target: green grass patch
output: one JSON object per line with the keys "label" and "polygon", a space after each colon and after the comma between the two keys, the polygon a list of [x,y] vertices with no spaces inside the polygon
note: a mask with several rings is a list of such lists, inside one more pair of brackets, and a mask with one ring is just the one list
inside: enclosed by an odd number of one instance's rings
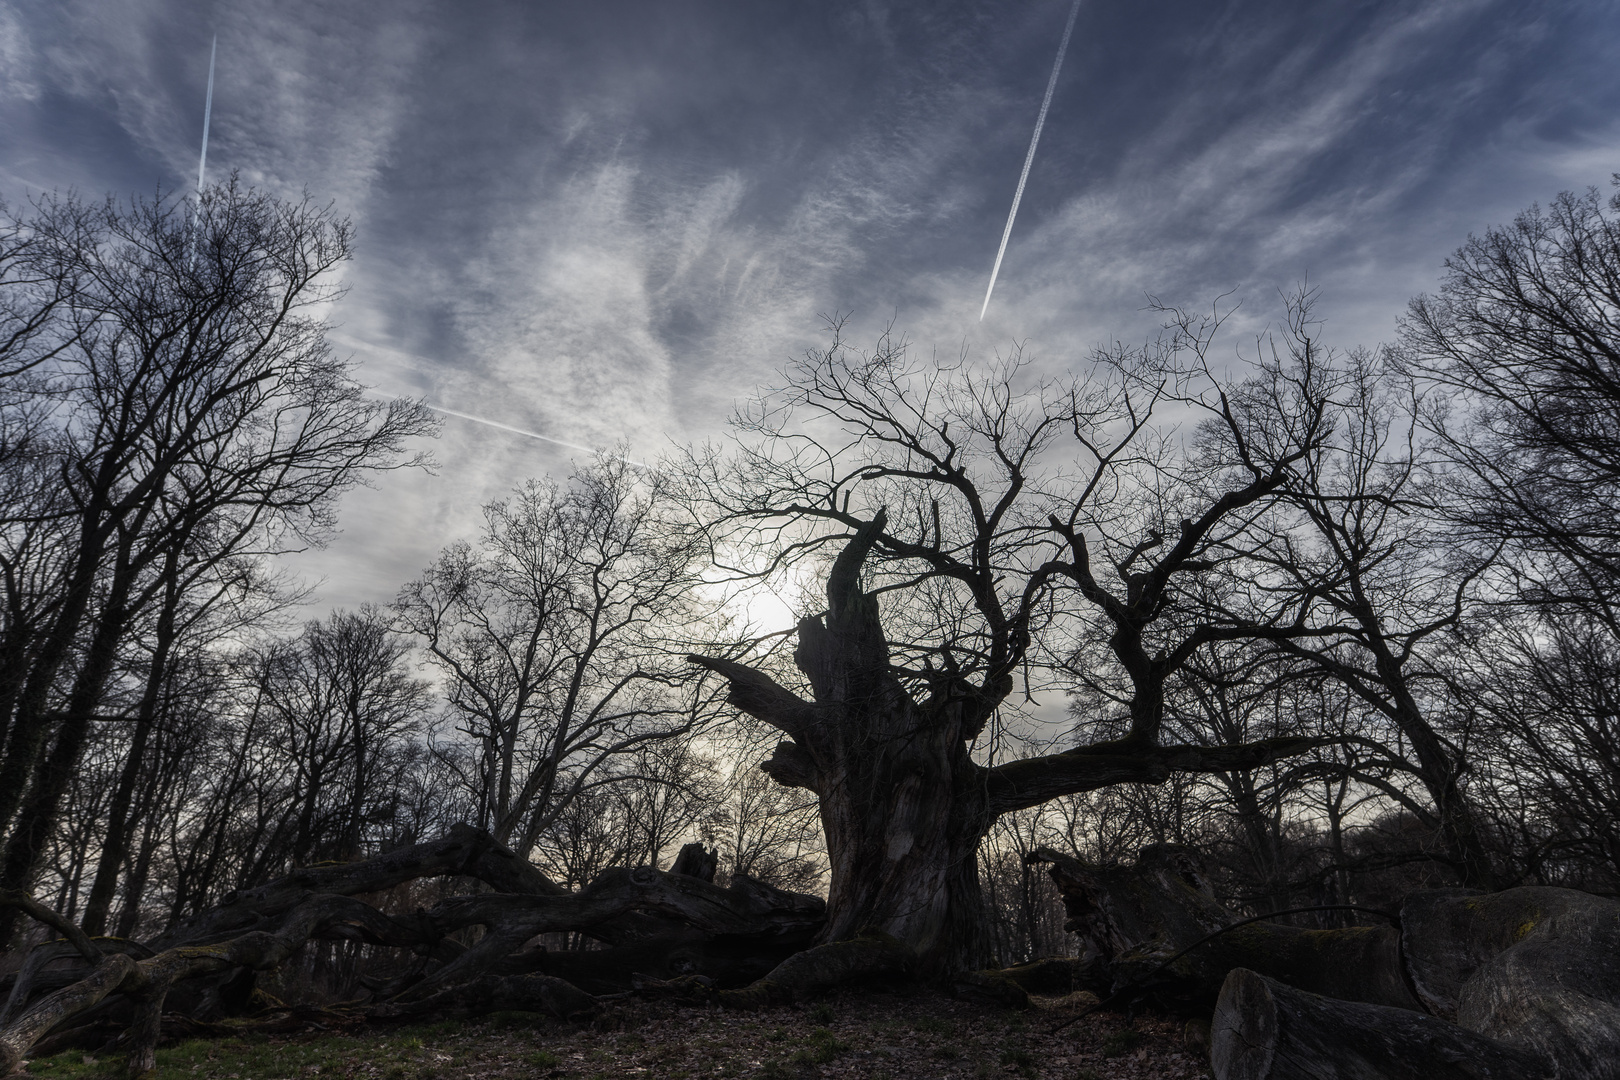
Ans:
{"label": "green grass patch", "polygon": [[795,1052],[790,1059],[796,1064],[820,1065],[829,1063],[850,1050],[850,1045],[838,1039],[826,1028],[818,1028],[811,1034],[808,1046]]}
{"label": "green grass patch", "polygon": [[1137,1048],[1142,1041],[1141,1033],[1132,1028],[1124,1028],[1109,1035],[1104,1041],[1102,1047],[1102,1053],[1105,1058],[1109,1058],[1121,1056]]}
{"label": "green grass patch", "polygon": [[[273,1080],[307,1074],[317,1066],[321,1075],[363,1072],[370,1065],[383,1080],[419,1080],[448,1062],[424,1062],[425,1041],[439,1041],[448,1033],[463,1030],[459,1023],[446,1023],[354,1035],[341,1034],[287,1038],[252,1036],[210,1040],[192,1040],[157,1049],[158,1076],[228,1077],[233,1074],[241,1080]],[[99,1058],[79,1049],[30,1060],[28,1073],[53,1080],[124,1080],[127,1061],[122,1053]]]}

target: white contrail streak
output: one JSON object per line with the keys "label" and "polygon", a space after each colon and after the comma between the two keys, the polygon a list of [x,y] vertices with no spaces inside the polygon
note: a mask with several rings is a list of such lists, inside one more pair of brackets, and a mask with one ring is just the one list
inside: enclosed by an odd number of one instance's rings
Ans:
{"label": "white contrail streak", "polygon": [[204,182],[209,131],[211,116],[211,107],[217,49],[217,33],[211,45],[210,62],[205,101],[205,114],[195,198],[191,223],[191,235],[188,239],[188,269],[194,261],[195,232],[199,214]]}
{"label": "white contrail streak", "polygon": [[557,439],[527,430],[424,402],[424,406],[430,410],[494,428],[567,448],[608,458],[648,471],[657,472],[652,466],[628,458]]}
{"label": "white contrail streak", "polygon": [[[655,473],[659,471],[653,466],[624,457],[469,414],[434,405],[423,400],[424,407],[436,412],[581,452],[597,455]],[[408,361],[410,366],[437,369],[444,365],[439,361],[334,331],[327,336],[348,346],[372,352],[387,353]],[[413,396],[385,392],[378,388],[356,383],[367,395],[389,399]]]}
{"label": "white contrail streak", "polygon": [[1075,0],[1069,14],[1023,166],[990,278],[979,321],[983,320],[989,304],[1031,167],[1033,159],[1055,88],[1080,5],[1081,0]]}
{"label": "white contrail streak", "polygon": [[210,63],[205,101],[205,115],[197,183],[197,192],[200,198],[204,182],[209,131],[211,116],[211,106],[217,51],[217,33],[211,45]]}
{"label": "white contrail streak", "polygon": [[[629,458],[558,439],[531,431],[422,401],[422,405],[432,411],[566,448],[615,460],[654,473],[659,472],[655,467]],[[407,395],[389,394],[375,388],[362,386],[362,391],[371,396],[391,399]]]}

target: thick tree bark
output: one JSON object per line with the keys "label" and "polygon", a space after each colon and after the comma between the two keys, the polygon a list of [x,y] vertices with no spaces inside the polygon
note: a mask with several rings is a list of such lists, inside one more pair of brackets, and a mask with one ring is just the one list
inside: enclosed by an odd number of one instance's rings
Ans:
{"label": "thick tree bark", "polygon": [[977,870],[977,847],[989,824],[981,769],[969,757],[969,744],[982,720],[968,702],[931,700],[919,706],[892,671],[876,600],[859,589],[859,570],[885,521],[881,514],[859,532],[838,556],[827,582],[827,616],[801,620],[795,660],[814,691],[814,703],[807,702],[755,670],[733,662],[696,656],[691,658],[731,680],[730,702],[790,736],[763,767],[780,782],[817,793],[831,867],[825,944],[844,941],[867,929],[889,935],[916,951],[920,973],[931,978],[987,965],[989,959]]}
{"label": "thick tree bark", "polygon": [[1427,1010],[1462,1027],[1541,1054],[1556,1065],[1564,1080],[1615,1080],[1620,1077],[1620,901],[1573,890],[1543,887],[1522,887],[1485,895],[1456,890],[1413,893],[1402,905],[1402,955],[1408,977]]}

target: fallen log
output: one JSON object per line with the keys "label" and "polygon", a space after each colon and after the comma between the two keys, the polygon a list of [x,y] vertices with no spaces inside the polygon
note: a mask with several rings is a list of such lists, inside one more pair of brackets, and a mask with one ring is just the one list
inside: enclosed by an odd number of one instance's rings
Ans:
{"label": "fallen log", "polygon": [[1426,1014],[1399,1008],[1334,999],[1294,988],[1280,981],[1242,968],[1230,972],[1218,1000],[1212,1022],[1211,1065],[1218,1080],[1548,1080],[1561,1075],[1543,1055],[1475,1033]]}
{"label": "fallen log", "polygon": [[1091,864],[1042,847],[1030,859],[1050,863],[1050,875],[1060,890],[1068,917],[1064,928],[1080,935],[1083,947],[1094,950],[1115,994],[1128,986],[1170,1008],[1208,1014],[1230,970],[1243,966],[1303,990],[1337,998],[1412,1010],[1423,1008],[1401,975],[1399,930],[1385,925],[1319,931],[1262,921],[1234,927],[1243,920],[1217,901],[1196,852],[1174,844],[1144,847],[1134,865]]}
{"label": "fallen log", "polygon": [[1562,1080],[1620,1080],[1620,901],[1573,890],[1545,887],[1521,887],[1488,894],[1452,890],[1416,892],[1401,907],[1403,958],[1407,974],[1428,1011],[1469,1030],[1536,1053],[1554,1064]]}
{"label": "fallen log", "polygon": [[[273,970],[312,940],[343,940],[412,952],[419,959],[399,978],[371,983],[377,995],[363,1016],[377,1021],[431,1015],[469,1015],[497,1009],[536,1009],[567,1017],[587,1016],[597,1007],[593,994],[630,989],[639,980],[690,980],[742,996],[730,1004],[803,998],[844,980],[904,971],[911,953],[893,941],[855,940],[808,950],[825,924],[824,900],[787,892],[738,874],[726,889],[713,884],[714,857],[693,844],[677,860],[689,873],[665,873],[646,867],[609,869],[579,892],[563,891],[486,834],[460,826],[447,838],[358,863],[303,869],[259,887],[228,893],[219,906],[170,928],[149,946],[117,939],[88,939],[60,915],[44,920],[67,935],[32,952],[17,975],[0,1022],[0,1071],[11,1073],[43,1037],[63,1045],[75,1029],[104,1042],[109,1023],[122,1023],[132,1077],[150,1073],[164,1026],[208,1024],[249,1009],[256,974]],[[470,876],[500,891],[449,897],[430,909],[391,915],[359,897],[427,876]],[[588,952],[551,952],[530,942],[553,931],[580,932],[609,946]],[[450,936],[476,927],[483,932],[469,948]]]}
{"label": "fallen log", "polygon": [[1216,901],[1195,852],[1161,844],[1144,850],[1133,866],[1093,865],[1043,849],[1034,857],[1049,862],[1069,915],[1067,928],[1081,934],[1111,976],[1112,998],[1149,997],[1190,1012],[1216,1005],[1216,1077],[1557,1076],[1562,1080],[1620,1080],[1620,901],[1562,888],[1524,887],[1488,894],[1465,890],[1427,890],[1407,896],[1390,926],[1315,931],[1241,919]]}
{"label": "fallen log", "polygon": [[181,920],[149,944],[155,952],[183,944],[198,944],[260,928],[316,893],[347,896],[375,893],[427,877],[459,876],[477,879],[499,892],[528,895],[563,896],[569,893],[487,833],[460,823],[443,838],[356,862],[300,869],[256,888],[235,890],[224,895],[218,905],[190,919]]}

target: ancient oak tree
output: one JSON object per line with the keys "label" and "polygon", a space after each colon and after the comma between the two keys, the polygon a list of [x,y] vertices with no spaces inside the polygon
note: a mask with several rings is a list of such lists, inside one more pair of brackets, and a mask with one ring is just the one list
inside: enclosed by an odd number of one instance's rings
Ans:
{"label": "ancient oak tree", "polygon": [[[735,453],[698,452],[689,463],[692,500],[706,509],[716,557],[746,579],[808,565],[821,553],[837,550],[826,576],[826,609],[797,623],[797,689],[784,673],[716,657],[691,658],[729,680],[731,703],[785,736],[762,768],[779,782],[816,793],[832,866],[825,942],[875,927],[912,947],[925,976],[983,967],[988,960],[976,859],[978,843],[997,816],[1062,795],[1121,783],[1159,783],[1173,773],[1251,767],[1309,749],[1316,739],[1287,737],[1240,745],[1165,745],[1160,738],[1166,680],[1206,644],[1307,632],[1287,609],[1244,627],[1199,619],[1186,597],[1212,567],[1248,558],[1251,524],[1331,428],[1330,380],[1309,351],[1263,355],[1236,380],[1224,379],[1206,361],[1220,319],[1180,319],[1156,347],[1099,354],[1090,379],[1040,379],[1021,357],[984,369],[919,362],[891,337],[870,354],[854,354],[838,340],[789,370],[787,384],[738,417]],[[988,728],[1015,693],[1053,689],[1062,658],[1086,635],[1100,639],[1127,687],[1120,737],[999,763],[990,759]],[[1153,427],[1157,411],[1192,419],[1177,434]]]}

